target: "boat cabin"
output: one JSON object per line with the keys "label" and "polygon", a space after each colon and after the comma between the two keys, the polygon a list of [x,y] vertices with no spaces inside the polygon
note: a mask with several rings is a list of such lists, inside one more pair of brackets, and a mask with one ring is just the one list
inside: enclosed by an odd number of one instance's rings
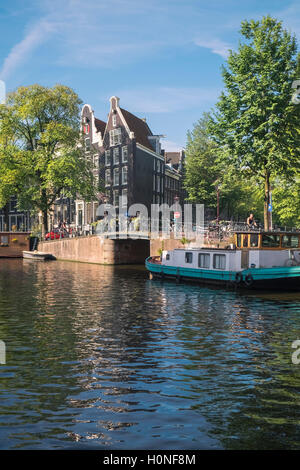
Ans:
{"label": "boat cabin", "polygon": [[296,249],[300,247],[300,232],[258,232],[251,231],[247,232],[235,232],[235,244],[238,249],[248,249],[279,250]]}
{"label": "boat cabin", "polygon": [[178,266],[183,268],[200,269],[220,271],[238,271],[251,268],[270,268],[282,266],[300,265],[300,233],[295,232],[235,232],[235,244],[231,245],[226,248],[216,248],[207,246],[203,246],[199,248],[176,249],[169,251],[163,251],[161,262],[167,266]]}

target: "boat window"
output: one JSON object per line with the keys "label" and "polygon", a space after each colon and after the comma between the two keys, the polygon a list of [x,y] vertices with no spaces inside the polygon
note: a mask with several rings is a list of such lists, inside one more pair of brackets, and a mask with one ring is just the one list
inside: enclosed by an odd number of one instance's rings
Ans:
{"label": "boat window", "polygon": [[213,265],[214,269],[220,269],[224,270],[226,266],[226,255],[220,254],[214,254],[213,259]]}
{"label": "boat window", "polygon": [[193,259],[193,253],[189,252],[186,252],[185,255],[185,262],[188,263],[192,263]]}
{"label": "boat window", "polygon": [[238,248],[241,248],[242,246],[242,234],[240,233],[238,233],[236,239],[236,243]]}
{"label": "boat window", "polygon": [[251,234],[250,237],[250,247],[258,247],[258,234]]}
{"label": "boat window", "polygon": [[298,248],[299,244],[299,239],[298,235],[283,235],[282,240],[282,247],[297,248]]}
{"label": "boat window", "polygon": [[248,235],[243,235],[243,247],[248,247]]}
{"label": "boat window", "polygon": [[198,266],[201,268],[209,268],[210,266],[210,254],[204,254],[200,253],[198,259]]}
{"label": "boat window", "polygon": [[262,246],[265,247],[279,247],[280,245],[280,235],[268,234],[263,234],[262,237]]}
{"label": "boat window", "polygon": [[166,260],[170,260],[170,254],[166,254]]}

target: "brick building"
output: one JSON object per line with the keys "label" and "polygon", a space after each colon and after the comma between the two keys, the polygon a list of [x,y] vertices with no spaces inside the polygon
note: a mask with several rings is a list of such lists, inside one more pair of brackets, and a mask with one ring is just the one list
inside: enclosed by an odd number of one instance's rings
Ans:
{"label": "brick building", "polygon": [[[176,197],[182,199],[182,172],[184,156],[183,152],[166,153],[161,148],[161,141],[162,135],[154,135],[145,119],[141,119],[119,106],[119,98],[113,95],[110,99],[110,110],[106,122],[96,118],[90,105],[85,104],[82,109],[81,117],[86,157],[90,163],[95,177],[95,184],[99,186],[98,199],[92,202],[87,202],[81,199],[75,201],[75,214],[70,216],[76,226],[86,231],[91,223],[97,220],[96,212],[99,204],[104,202],[113,205],[118,209],[121,203],[127,207],[137,203],[145,205],[150,215],[151,203],[164,203],[173,204]],[[65,200],[64,205],[65,214],[68,215],[67,205]],[[61,217],[63,210],[59,208]]]}

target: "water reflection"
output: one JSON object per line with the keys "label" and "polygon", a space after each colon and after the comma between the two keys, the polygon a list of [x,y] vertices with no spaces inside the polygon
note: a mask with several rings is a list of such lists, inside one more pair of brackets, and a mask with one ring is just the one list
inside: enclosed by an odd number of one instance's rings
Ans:
{"label": "water reflection", "polygon": [[114,267],[65,262],[41,263],[14,260],[0,261],[0,338],[7,344],[7,365],[1,366],[0,448],[170,448],[299,448],[299,405],[297,395],[300,367],[291,363],[291,343],[299,337],[300,296],[296,294],[263,294],[259,296],[173,283],[149,281],[143,267]]}

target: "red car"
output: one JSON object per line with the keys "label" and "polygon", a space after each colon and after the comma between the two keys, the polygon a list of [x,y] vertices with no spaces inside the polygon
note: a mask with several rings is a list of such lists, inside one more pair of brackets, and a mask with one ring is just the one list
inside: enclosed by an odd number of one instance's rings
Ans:
{"label": "red car", "polygon": [[57,239],[64,238],[64,234],[57,231],[50,231],[52,232],[48,232],[45,236],[45,240],[52,240]]}

